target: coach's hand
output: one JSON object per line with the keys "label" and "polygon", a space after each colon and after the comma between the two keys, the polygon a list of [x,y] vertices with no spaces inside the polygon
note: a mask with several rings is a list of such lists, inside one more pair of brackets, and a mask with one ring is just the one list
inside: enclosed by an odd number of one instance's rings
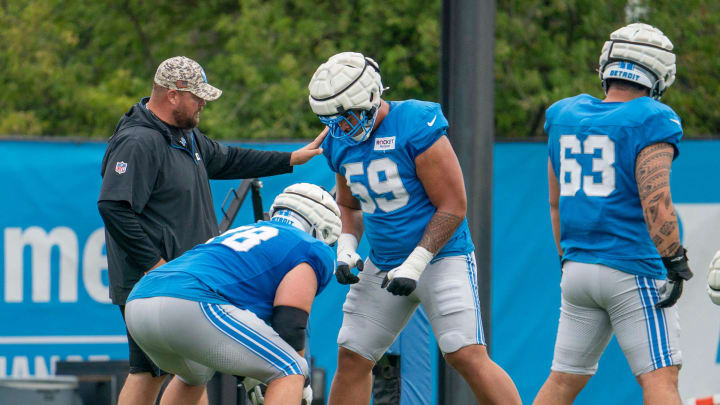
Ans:
{"label": "coach's hand", "polygon": [[395,295],[408,296],[415,290],[418,280],[425,269],[434,256],[430,251],[422,247],[418,246],[399,267],[394,268],[387,273],[381,285],[381,289],[387,287],[387,291]]}
{"label": "coach's hand", "polygon": [[667,271],[667,282],[660,292],[661,299],[656,305],[657,308],[665,308],[673,306],[681,296],[683,288],[683,282],[692,278],[693,274],[689,268],[686,254],[686,250],[681,245],[673,256],[661,258]]}
{"label": "coach's hand", "polygon": [[711,262],[709,268],[707,276],[707,280],[708,284],[707,291],[713,303],[720,306],[720,250],[718,250]]}
{"label": "coach's hand", "polygon": [[313,141],[301,148],[291,153],[290,161],[290,165],[301,165],[307,162],[315,156],[322,154],[323,149],[320,147],[328,132],[328,128],[326,127]]}
{"label": "coach's hand", "polygon": [[350,271],[357,266],[358,271],[362,271],[364,265],[362,259],[356,251],[358,243],[357,239],[354,235],[347,233],[342,233],[338,239],[337,244],[337,260],[336,277],[339,283],[344,284],[353,284],[359,281],[358,277]]}

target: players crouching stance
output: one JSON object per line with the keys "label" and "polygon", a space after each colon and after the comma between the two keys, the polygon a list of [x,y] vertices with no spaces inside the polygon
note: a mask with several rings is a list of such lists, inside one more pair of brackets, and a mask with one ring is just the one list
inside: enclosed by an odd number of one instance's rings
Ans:
{"label": "players crouching stance", "polygon": [[535,404],[570,404],[596,371],[599,359],[614,332],[635,376],[642,388],[644,404],[681,404],[678,388],[678,374],[681,358],[679,343],[680,328],[675,304],[681,294],[683,281],[692,277],[679,236],[678,224],[671,198],[669,177],[671,164],[678,153],[677,146],[683,133],[680,120],[673,110],[657,100],[674,81],[676,68],[672,42],[659,30],[646,24],[634,23],[613,32],[601,51],[599,72],[606,95],[604,100],[583,94],[556,102],[547,110],[545,128],[548,134],[549,152],[548,170],[551,219],[557,248],[563,261],[561,314],[550,375],[535,399]]}
{"label": "players crouching stance", "polygon": [[128,330],[142,349],[158,367],[177,376],[163,395],[161,404],[196,404],[206,384],[216,371],[234,375],[248,376],[267,384],[264,403],[268,405],[299,405],[302,399],[308,405],[313,397],[310,386],[304,384],[308,376],[308,365],[303,357],[307,321],[313,300],[329,283],[334,270],[335,254],[330,246],[336,242],[341,230],[340,212],[331,195],[318,186],[300,182],[288,187],[276,197],[270,209],[271,220],[232,229],[196,247],[170,262],[151,271],[138,282],[129,297],[126,312]]}
{"label": "players crouching stance", "polygon": [[[473,244],[465,217],[466,195],[460,166],[447,136],[448,123],[438,104],[416,100],[386,101],[381,98],[383,91],[378,63],[358,53],[344,52],[333,56],[318,68],[309,84],[311,108],[330,130],[322,145],[330,167],[336,174],[337,200],[342,216],[342,234],[338,241],[338,266],[336,274],[339,283],[352,284],[343,307],[344,316],[339,336],[338,368],[332,383],[329,405],[367,405],[370,401],[373,366],[398,336],[419,304],[424,305],[440,348],[446,359],[467,381],[479,402],[508,405],[520,403],[520,397],[510,377],[490,359],[486,350],[480,315]],[[355,249],[364,232],[372,249],[364,264]],[[357,276],[350,271],[354,266],[364,270]]]}

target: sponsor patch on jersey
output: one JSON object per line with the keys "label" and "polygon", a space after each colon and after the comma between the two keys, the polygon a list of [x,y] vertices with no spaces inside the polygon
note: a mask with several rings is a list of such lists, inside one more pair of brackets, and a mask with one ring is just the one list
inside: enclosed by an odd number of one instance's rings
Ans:
{"label": "sponsor patch on jersey", "polygon": [[391,136],[393,137],[375,138],[374,150],[380,151],[389,150],[394,150],[395,148],[395,142],[396,136]]}
{"label": "sponsor patch on jersey", "polygon": [[126,172],[127,168],[127,163],[122,161],[118,161],[117,163],[116,161],[115,171],[119,174],[123,174]]}

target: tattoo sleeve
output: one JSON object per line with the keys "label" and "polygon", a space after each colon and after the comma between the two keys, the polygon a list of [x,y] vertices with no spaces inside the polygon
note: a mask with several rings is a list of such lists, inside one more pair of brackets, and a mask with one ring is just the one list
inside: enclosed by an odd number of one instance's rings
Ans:
{"label": "tattoo sleeve", "polygon": [[671,164],[674,154],[673,147],[666,143],[657,143],[644,148],[638,155],[636,161],[635,175],[638,186],[638,192],[642,207],[645,222],[652,240],[661,256],[665,257],[673,254],[680,244],[677,220],[671,198],[669,181]]}
{"label": "tattoo sleeve", "polygon": [[418,246],[423,247],[434,254],[437,254],[452,236],[463,220],[463,217],[440,211],[436,211],[426,226],[423,236]]}

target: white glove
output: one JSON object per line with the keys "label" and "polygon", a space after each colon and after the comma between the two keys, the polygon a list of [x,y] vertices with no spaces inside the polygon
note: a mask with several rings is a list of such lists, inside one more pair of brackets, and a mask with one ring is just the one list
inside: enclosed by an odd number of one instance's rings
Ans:
{"label": "white glove", "polygon": [[302,405],[311,405],[313,398],[313,392],[310,384],[309,384],[303,389],[302,396],[303,401]]}
{"label": "white glove", "polygon": [[253,405],[264,405],[264,396],[261,387],[264,384],[260,381],[250,377],[245,377],[243,380],[243,384],[248,394],[250,400]]}
{"label": "white glove", "polygon": [[707,291],[713,303],[720,306],[720,249],[715,255],[710,264],[707,276],[708,284]]}
{"label": "white glove", "polygon": [[363,270],[363,261],[356,251],[358,244],[357,238],[353,235],[348,233],[342,233],[339,237],[337,243],[337,260],[336,277],[339,283],[344,284],[353,284],[358,282],[359,278],[350,271],[356,267],[361,271]]}
{"label": "white glove", "polygon": [[423,247],[417,246],[401,265],[389,271],[381,285],[381,289],[387,286],[387,290],[394,295],[401,295],[406,296],[412,293],[416,287],[417,281],[434,256],[432,253]]}

